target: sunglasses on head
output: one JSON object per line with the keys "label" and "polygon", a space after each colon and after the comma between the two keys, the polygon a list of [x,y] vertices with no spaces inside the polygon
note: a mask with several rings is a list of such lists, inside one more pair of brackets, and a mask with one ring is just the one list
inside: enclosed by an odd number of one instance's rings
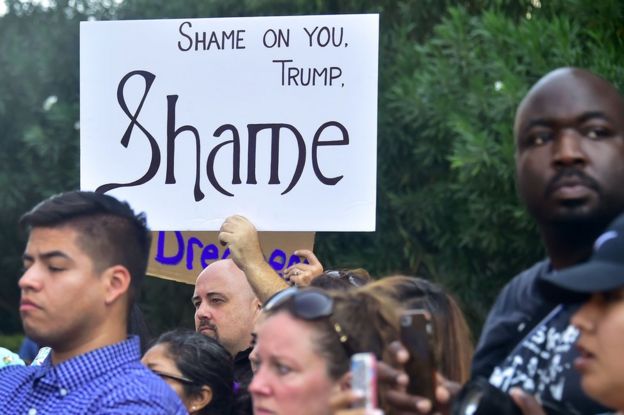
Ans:
{"label": "sunglasses on head", "polygon": [[271,313],[283,308],[288,309],[294,316],[303,320],[310,321],[326,318],[338,336],[338,340],[349,358],[354,352],[348,344],[348,336],[340,325],[332,319],[334,304],[333,298],[323,291],[311,288],[299,289],[296,287],[290,287],[275,294],[266,302],[263,308],[265,312]]}
{"label": "sunglasses on head", "polygon": [[152,372],[160,377],[164,380],[169,379],[177,381],[184,384],[191,385],[195,384],[196,382],[188,378],[182,376],[174,375],[151,369]]}
{"label": "sunglasses on head", "polygon": [[352,286],[356,287],[360,287],[366,284],[361,278],[354,275],[348,271],[330,270],[323,273],[324,275],[333,279],[346,279]]}

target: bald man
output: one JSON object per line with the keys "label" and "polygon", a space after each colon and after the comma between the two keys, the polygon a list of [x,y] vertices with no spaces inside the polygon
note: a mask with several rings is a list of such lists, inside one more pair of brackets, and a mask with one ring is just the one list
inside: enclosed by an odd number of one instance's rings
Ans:
{"label": "bald man", "polygon": [[246,386],[249,382],[252,375],[248,357],[251,350],[252,333],[255,321],[261,311],[261,303],[256,297],[244,274],[231,259],[227,259],[214,262],[204,269],[197,278],[192,301],[195,308],[195,327],[198,332],[217,339],[230,353],[234,357],[235,375],[236,380]]}
{"label": "bald man", "polygon": [[473,376],[489,377],[491,383],[504,390],[516,386],[542,399],[547,413],[601,414],[605,410],[587,397],[580,388],[578,373],[573,370],[573,362],[578,353],[575,347],[578,330],[570,325],[570,317],[576,308],[561,304],[543,278],[558,271],[585,261],[590,257],[594,241],[624,208],[624,97],[607,81],[586,70],[575,68],[561,68],[548,73],[532,87],[518,108],[514,128],[516,151],[516,181],[519,195],[538,226],[548,257],[515,277],[501,292],[487,319],[474,357],[472,370]]}

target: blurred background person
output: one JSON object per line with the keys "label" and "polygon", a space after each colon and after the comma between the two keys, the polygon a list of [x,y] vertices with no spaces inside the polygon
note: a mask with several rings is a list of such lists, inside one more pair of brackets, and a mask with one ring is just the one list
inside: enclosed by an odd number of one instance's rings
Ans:
{"label": "blurred background person", "polygon": [[[383,278],[367,285],[359,290],[386,296],[397,302],[402,309],[424,309],[430,313],[433,330],[431,345],[437,370],[445,379],[438,377],[437,382],[448,387],[455,387],[449,383],[462,384],[470,378],[470,367],[473,350],[473,344],[468,325],[462,312],[455,299],[439,285],[418,277],[397,275]],[[397,340],[387,346],[385,361],[378,361],[377,378],[382,397],[387,413],[428,413],[432,403],[425,399],[406,394],[408,378],[403,365],[409,360],[409,350]],[[368,413],[363,410],[348,409],[362,399],[351,391],[347,390],[334,393],[332,397],[332,407],[335,415],[356,415]],[[443,398],[443,406],[448,408],[450,396]]]}
{"label": "blurred background person", "polygon": [[191,415],[224,415],[237,414],[237,399],[238,385],[235,384],[232,358],[225,348],[212,338],[189,330],[174,330],[161,335],[143,356],[142,363],[159,376],[173,388],[180,398]]}
{"label": "blurred background person", "polygon": [[[565,290],[562,297],[573,303],[564,306],[573,309],[578,308],[571,320],[572,324],[581,332],[576,345],[580,353],[574,362],[575,369],[581,373],[581,385],[586,394],[606,406],[617,410],[619,414],[624,413],[624,227],[624,214],[618,217],[596,241],[594,253],[588,262],[550,276],[548,281]],[[579,308],[574,303],[578,302],[579,294],[590,295]]]}
{"label": "blurred background person", "polygon": [[22,366],[26,364],[25,363],[18,354],[15,353],[10,350],[0,346],[0,369],[1,369],[7,366],[18,365]]}
{"label": "blurred background person", "polygon": [[424,309],[430,312],[433,325],[433,347],[438,369],[447,379],[461,383],[466,382],[470,377],[470,365],[474,349],[469,327],[461,310],[454,298],[439,285],[422,278],[398,275],[383,278],[368,285],[365,289],[380,292],[390,296],[405,309]]}
{"label": "blurred background person", "polygon": [[[501,291],[486,320],[474,355],[471,376],[487,378],[491,384],[504,391],[512,387],[519,387],[540,399],[550,414],[567,413],[599,414],[608,410],[584,395],[578,374],[572,367],[577,355],[574,345],[578,331],[569,323],[573,310],[561,306],[558,298],[552,295],[544,281],[568,268],[585,262],[591,255],[594,241],[624,208],[624,97],[610,82],[584,69],[567,67],[551,71],[534,84],[518,106],[514,126],[517,193],[539,228],[547,258],[517,275]],[[548,333],[550,341],[541,341],[541,333]]]}

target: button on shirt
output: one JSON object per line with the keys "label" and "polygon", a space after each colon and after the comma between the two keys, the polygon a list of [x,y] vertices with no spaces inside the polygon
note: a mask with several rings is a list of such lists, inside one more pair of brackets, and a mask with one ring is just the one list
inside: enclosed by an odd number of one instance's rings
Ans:
{"label": "button on shirt", "polygon": [[140,363],[140,347],[138,337],[134,336],[125,341],[88,352],[52,367],[49,356],[42,366],[35,367],[13,366],[0,370],[0,414],[38,415],[67,414],[187,414],[186,410],[173,390],[161,379]]}

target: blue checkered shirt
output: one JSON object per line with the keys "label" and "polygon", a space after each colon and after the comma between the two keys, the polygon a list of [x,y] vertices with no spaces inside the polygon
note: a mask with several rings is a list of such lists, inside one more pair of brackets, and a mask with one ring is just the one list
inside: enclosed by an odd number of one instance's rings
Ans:
{"label": "blue checkered shirt", "polygon": [[188,414],[180,400],[171,387],[140,363],[140,352],[139,339],[135,336],[125,341],[98,349],[52,366],[49,356],[42,366],[10,366],[0,370],[0,414],[41,415],[64,414]]}

